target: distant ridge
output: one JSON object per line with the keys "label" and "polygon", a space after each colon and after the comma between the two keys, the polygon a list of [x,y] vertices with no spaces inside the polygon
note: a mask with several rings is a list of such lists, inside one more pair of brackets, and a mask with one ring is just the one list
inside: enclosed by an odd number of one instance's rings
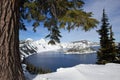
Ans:
{"label": "distant ridge", "polygon": [[55,51],[69,54],[72,53],[76,53],[77,51],[77,54],[86,53],[91,53],[97,51],[99,47],[99,44],[95,42],[92,42],[87,40],[75,41],[67,43],[57,43],[56,45],[52,45],[48,44],[48,40],[42,39],[34,41],[33,39],[29,38],[25,40],[21,40],[20,43],[19,49],[22,57],[26,57],[32,54],[40,53],[46,51]]}

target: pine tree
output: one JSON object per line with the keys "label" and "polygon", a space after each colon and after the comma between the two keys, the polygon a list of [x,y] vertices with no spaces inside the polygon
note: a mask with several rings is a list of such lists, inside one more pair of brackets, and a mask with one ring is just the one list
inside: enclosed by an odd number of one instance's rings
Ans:
{"label": "pine tree", "polygon": [[107,55],[109,54],[109,46],[108,48],[109,44],[109,25],[107,15],[106,16],[105,11],[103,8],[103,14],[101,22],[102,22],[101,28],[102,29],[98,30],[98,32],[100,36],[100,45],[101,47],[97,53],[98,53],[98,63],[104,60],[107,60],[108,62],[107,58],[108,60],[107,56],[108,57]]}
{"label": "pine tree", "polygon": [[102,22],[101,28],[102,29],[98,30],[98,32],[100,36],[100,48],[97,53],[98,55],[97,54],[98,62],[96,63],[103,64],[107,62],[113,62],[113,60],[115,60],[116,53],[116,49],[114,41],[116,39],[113,38],[112,25],[110,28],[107,16],[105,13],[105,11],[103,8],[103,14],[101,22]]}

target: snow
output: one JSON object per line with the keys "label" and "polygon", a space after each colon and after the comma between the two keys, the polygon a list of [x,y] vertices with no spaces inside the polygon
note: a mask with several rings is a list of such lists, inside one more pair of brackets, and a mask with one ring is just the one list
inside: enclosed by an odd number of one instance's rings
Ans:
{"label": "snow", "polygon": [[101,65],[93,64],[95,65],[91,64],[81,64],[73,67],[67,68],[60,68],[56,71],[58,72],[49,73],[47,74],[33,75],[32,75],[27,72],[25,74],[27,79],[30,80],[120,80],[120,73],[119,75],[120,71],[120,64],[109,63],[105,65]]}
{"label": "snow", "polygon": [[31,41],[32,43],[33,39],[29,38],[28,38],[24,41],[28,42],[26,41]]}
{"label": "snow", "polygon": [[[20,51],[23,55],[25,51],[29,51],[29,54],[38,53],[40,53],[48,51],[53,51],[57,52],[55,51],[61,52],[67,54],[79,54],[88,53],[92,53],[96,52],[97,49],[98,51],[99,45],[97,43],[88,41],[86,40],[72,42],[62,43],[58,43],[55,45],[48,44],[48,40],[43,39],[37,40],[35,41],[30,38],[29,38],[24,41],[20,43]],[[70,52],[68,52],[69,49],[74,49]],[[27,55],[29,56],[28,53]],[[26,54],[25,56],[27,57]],[[75,50],[77,51],[74,51]]]}

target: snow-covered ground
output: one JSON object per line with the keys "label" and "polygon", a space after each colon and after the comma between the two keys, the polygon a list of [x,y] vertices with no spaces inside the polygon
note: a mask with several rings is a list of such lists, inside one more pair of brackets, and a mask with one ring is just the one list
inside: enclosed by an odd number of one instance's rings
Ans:
{"label": "snow-covered ground", "polygon": [[27,72],[26,71],[25,75],[27,79],[28,80],[120,80],[120,64],[116,64],[110,63],[109,64],[103,65],[99,65],[93,64],[95,65],[91,64],[81,64],[73,67],[67,68],[61,68],[57,70],[57,72],[45,74],[36,75],[32,75]]}

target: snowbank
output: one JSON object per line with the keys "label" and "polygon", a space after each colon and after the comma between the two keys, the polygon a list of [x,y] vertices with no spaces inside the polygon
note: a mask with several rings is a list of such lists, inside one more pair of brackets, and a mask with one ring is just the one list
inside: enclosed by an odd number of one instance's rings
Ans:
{"label": "snowbank", "polygon": [[28,73],[25,74],[28,80],[120,80],[120,64],[116,64],[111,63],[104,65],[98,65],[94,64],[96,65],[88,64],[89,65],[81,64],[73,67],[67,68],[61,68],[57,70],[57,72],[47,74],[37,75],[31,75]]}

